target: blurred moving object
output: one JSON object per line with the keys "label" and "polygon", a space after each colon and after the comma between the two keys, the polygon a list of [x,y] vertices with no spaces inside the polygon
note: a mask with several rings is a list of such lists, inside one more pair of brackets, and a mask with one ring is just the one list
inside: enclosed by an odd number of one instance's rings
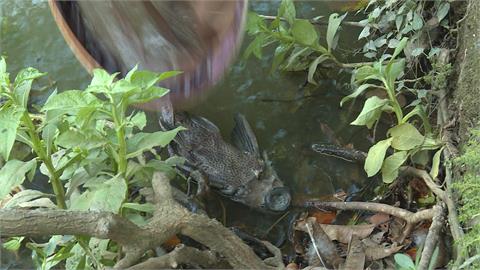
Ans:
{"label": "blurred moving object", "polygon": [[[114,0],[94,1],[61,1],[49,0],[50,7],[55,20],[63,36],[82,65],[90,72],[97,67],[102,67],[111,73],[120,71],[123,76],[138,63],[139,68],[160,72],[171,70],[181,70],[183,74],[165,81],[163,86],[171,89],[170,99],[177,105],[196,99],[206,90],[219,80],[232,61],[241,43],[243,28],[247,10],[247,0],[222,1],[218,0],[152,1],[118,1]],[[151,110],[159,110],[163,101],[155,101],[141,107]]]}

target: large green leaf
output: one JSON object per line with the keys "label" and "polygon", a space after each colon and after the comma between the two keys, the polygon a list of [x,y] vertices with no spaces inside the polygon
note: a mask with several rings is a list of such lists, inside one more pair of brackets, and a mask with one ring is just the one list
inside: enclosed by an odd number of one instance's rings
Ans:
{"label": "large green leaf", "polygon": [[340,106],[343,106],[344,103],[359,96],[360,95],[369,88],[372,87],[376,87],[376,85],[370,84],[362,84],[351,94],[342,98],[341,103],[340,101]]}
{"label": "large green leaf", "polygon": [[404,163],[408,156],[407,151],[399,151],[386,158],[383,163],[382,170],[382,179],[384,183],[391,183],[397,178],[400,166]]}
{"label": "large green leaf", "polygon": [[263,19],[259,17],[257,13],[253,12],[248,12],[247,19],[247,23],[246,28],[248,32],[250,35],[254,35],[261,32],[262,30],[267,28]]}
{"label": "large green leaf", "polygon": [[355,80],[357,83],[361,83],[362,82],[370,79],[381,80],[380,74],[377,69],[371,66],[363,66],[355,70]]}
{"label": "large green leaf", "polygon": [[286,54],[291,48],[291,46],[289,45],[280,44],[275,50],[274,55],[272,62],[271,72],[272,72],[277,69],[280,64],[284,61]]}
{"label": "large green leaf", "polygon": [[331,51],[336,48],[337,40],[337,33],[341,23],[344,18],[345,18],[346,14],[342,15],[344,16],[340,16],[336,13],[334,13],[330,15],[327,29],[327,33],[326,38],[328,46],[328,50]]}
{"label": "large green leaf", "polygon": [[437,151],[434,155],[432,161],[432,167],[430,172],[430,176],[434,179],[437,178],[439,171],[440,166],[440,162],[441,154],[444,148],[443,146],[442,148]]}
{"label": "large green leaf", "polygon": [[114,213],[118,213],[126,194],[127,188],[125,180],[119,175],[103,182],[102,179],[94,179],[84,185],[88,189],[80,195],[72,198],[70,209],[73,210],[77,210],[108,211]]}
{"label": "large green leaf", "polygon": [[387,104],[388,104],[388,100],[386,99],[381,99],[376,96],[371,96],[373,97],[368,98],[365,103],[361,112],[358,116],[351,124],[354,125],[366,125],[370,129],[373,125],[379,118],[382,112],[382,108]]}
{"label": "large green leaf", "polygon": [[284,17],[291,26],[293,24],[296,17],[296,12],[295,7],[292,0],[282,0],[278,12],[279,17]]}
{"label": "large green leaf", "polygon": [[159,131],[152,133],[139,133],[135,134],[132,138],[127,139],[127,158],[135,157],[143,153],[143,152],[158,146],[164,147],[170,143],[174,138],[179,131],[186,130],[182,127],[178,127],[174,129],[169,131]]}
{"label": "large green leaf", "polygon": [[364,168],[369,178],[370,177],[374,175],[381,169],[384,159],[387,150],[391,144],[392,140],[392,138],[391,138],[384,140],[380,141],[370,148],[368,152],[367,157],[365,161]]}
{"label": "large green leaf", "polygon": [[410,150],[420,145],[424,142],[425,138],[412,124],[408,123],[403,123],[390,129],[388,132],[393,139],[392,142],[392,147],[398,150]]}
{"label": "large green leaf", "polygon": [[99,108],[102,106],[102,102],[92,94],[90,93],[78,90],[68,90],[49,98],[43,107],[41,111],[51,111],[58,110],[64,112],[68,112],[73,113],[81,109],[86,108]]}
{"label": "large green leaf", "polygon": [[6,107],[0,109],[0,154],[5,160],[8,160],[17,134],[17,130],[20,124],[20,120],[23,114],[23,109],[18,109],[12,106]]}
{"label": "large green leaf", "polygon": [[25,162],[17,160],[11,160],[6,163],[0,170],[0,200],[4,198],[8,194],[10,193],[12,189],[22,184],[25,178],[25,174],[36,167],[36,160],[32,159],[31,161]]}
{"label": "large green leaf", "polygon": [[15,79],[14,86],[14,94],[17,101],[21,107],[26,108],[28,101],[28,99],[32,84],[34,80],[45,75],[47,73],[40,73],[37,69],[29,67],[21,70],[17,75]]}
{"label": "large green leaf", "polygon": [[314,26],[307,20],[303,19],[296,19],[293,23],[291,30],[294,38],[297,42],[303,45],[310,46],[314,46],[318,39],[318,35],[316,31]]}

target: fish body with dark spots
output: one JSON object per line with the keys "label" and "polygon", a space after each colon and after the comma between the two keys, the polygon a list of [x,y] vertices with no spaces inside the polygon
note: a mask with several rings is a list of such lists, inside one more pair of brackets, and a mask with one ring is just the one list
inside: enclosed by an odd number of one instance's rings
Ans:
{"label": "fish body with dark spots", "polygon": [[223,139],[217,126],[205,118],[184,113],[175,113],[172,121],[161,120],[160,125],[164,131],[178,126],[182,126],[188,129],[179,133],[169,147],[171,153],[186,158],[186,171],[198,171],[206,180],[209,186],[219,191],[219,193],[235,201],[261,211],[284,211],[290,204],[290,193],[278,176],[272,166],[266,154],[261,155],[259,149],[257,141],[250,126],[243,115],[235,116],[235,127],[232,133],[232,140],[235,146],[227,142]]}

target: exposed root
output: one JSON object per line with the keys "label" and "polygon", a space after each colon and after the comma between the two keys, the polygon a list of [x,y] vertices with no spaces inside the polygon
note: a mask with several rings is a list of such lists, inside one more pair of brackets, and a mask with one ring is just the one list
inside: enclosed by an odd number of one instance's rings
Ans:
{"label": "exposed root", "polygon": [[322,209],[354,210],[361,210],[374,212],[378,212],[391,215],[401,219],[405,220],[407,224],[401,238],[396,241],[401,244],[405,239],[411,232],[415,224],[425,220],[431,220],[434,216],[435,213],[433,209],[429,209],[421,210],[415,213],[409,211],[404,209],[392,206],[386,204],[369,202],[331,202],[313,201],[309,201],[305,203],[307,207],[316,207]]}
{"label": "exposed root", "polygon": [[432,256],[435,250],[438,246],[438,242],[440,234],[444,225],[444,211],[443,202],[439,202],[438,204],[433,207],[435,214],[428,232],[422,252],[419,264],[417,268],[419,270],[424,270],[429,269],[429,265],[436,262],[432,261]]}

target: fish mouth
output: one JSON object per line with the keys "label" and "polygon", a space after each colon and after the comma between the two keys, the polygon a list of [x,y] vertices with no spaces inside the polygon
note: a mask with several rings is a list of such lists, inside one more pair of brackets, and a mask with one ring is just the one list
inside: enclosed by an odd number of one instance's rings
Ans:
{"label": "fish mouth", "polygon": [[265,202],[267,209],[273,211],[278,212],[285,211],[289,206],[291,202],[291,197],[289,189],[285,187],[276,187],[266,194],[265,201]]}

